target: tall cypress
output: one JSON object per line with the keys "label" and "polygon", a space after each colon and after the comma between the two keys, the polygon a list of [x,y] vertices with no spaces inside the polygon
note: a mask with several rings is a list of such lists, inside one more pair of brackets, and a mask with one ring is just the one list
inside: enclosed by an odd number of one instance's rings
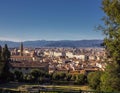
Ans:
{"label": "tall cypress", "polygon": [[0,45],[0,75],[2,71],[4,65],[2,61],[2,47]]}
{"label": "tall cypress", "polygon": [[0,62],[2,59],[1,55],[2,57],[2,48],[0,44]]}
{"label": "tall cypress", "polygon": [[4,82],[8,81],[10,73],[9,70],[9,62],[10,56],[10,52],[6,43],[3,49],[2,48],[1,57],[1,67],[2,65],[1,72],[0,79],[3,83]]}
{"label": "tall cypress", "polygon": [[5,45],[2,52],[2,60],[7,61],[10,59],[10,50],[9,52],[8,47],[6,43]]}

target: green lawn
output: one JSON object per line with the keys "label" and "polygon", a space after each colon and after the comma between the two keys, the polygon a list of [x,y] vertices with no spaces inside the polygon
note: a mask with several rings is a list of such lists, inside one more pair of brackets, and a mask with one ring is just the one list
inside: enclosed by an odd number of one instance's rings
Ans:
{"label": "green lawn", "polygon": [[70,85],[49,85],[45,87],[51,88],[62,89],[67,89],[80,90],[90,90],[90,88],[89,87],[84,85],[82,86]]}
{"label": "green lawn", "polygon": [[92,90],[86,85],[81,86],[71,85],[23,85],[18,87],[20,88],[18,89],[27,88],[38,86],[41,86],[47,89],[60,90]]}
{"label": "green lawn", "polygon": [[37,86],[41,86],[45,88],[46,89],[60,90],[90,90],[90,88],[86,85],[81,86],[73,85],[42,85],[32,84],[18,83],[7,83],[9,84],[4,84],[0,85],[0,88],[5,88],[13,90],[26,90],[26,88],[29,88]]}

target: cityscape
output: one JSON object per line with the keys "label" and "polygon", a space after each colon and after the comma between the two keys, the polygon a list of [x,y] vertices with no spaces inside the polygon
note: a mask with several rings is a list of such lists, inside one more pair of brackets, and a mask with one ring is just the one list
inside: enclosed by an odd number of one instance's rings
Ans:
{"label": "cityscape", "polygon": [[29,48],[25,48],[23,47],[23,43],[21,43],[20,49],[13,48],[10,50],[11,54],[10,71],[14,73],[16,70],[21,72],[25,74],[31,71],[31,69],[37,69],[37,68],[45,70],[50,73],[59,72],[66,72],[73,73],[85,73],[100,70],[104,70],[105,65],[104,61],[105,57],[105,49],[103,48],[34,48],[36,49]]}
{"label": "cityscape", "polygon": [[0,63],[0,93],[120,93],[120,31],[120,0],[57,0],[4,0],[0,0]]}

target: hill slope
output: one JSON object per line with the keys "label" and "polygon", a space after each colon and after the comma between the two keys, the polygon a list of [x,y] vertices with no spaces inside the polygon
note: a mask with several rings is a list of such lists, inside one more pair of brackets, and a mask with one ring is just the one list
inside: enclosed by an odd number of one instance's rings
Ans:
{"label": "hill slope", "polygon": [[[41,40],[38,40],[34,41],[24,41],[23,43],[25,47],[102,47],[100,46],[103,41],[104,40],[78,40],[74,41],[72,40],[68,40],[54,41],[49,41]],[[6,41],[0,41],[0,45],[3,46],[5,45],[3,44],[6,44],[10,47],[19,47],[20,46],[20,42]]]}

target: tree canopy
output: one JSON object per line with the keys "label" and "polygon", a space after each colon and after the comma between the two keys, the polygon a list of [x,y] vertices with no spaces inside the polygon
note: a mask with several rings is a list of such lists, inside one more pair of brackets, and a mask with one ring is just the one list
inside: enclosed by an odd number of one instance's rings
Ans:
{"label": "tree canopy", "polygon": [[104,35],[105,33],[104,45],[106,50],[107,60],[107,65],[105,70],[101,77],[101,82],[100,86],[102,91],[120,91],[120,1],[118,0],[102,0],[102,9],[106,15],[104,16],[102,20],[104,21],[104,26],[99,26],[98,29],[103,31]]}
{"label": "tree canopy", "polygon": [[89,85],[92,89],[99,90],[100,90],[100,79],[102,72],[98,71],[97,72],[93,72],[89,73],[87,77]]}

